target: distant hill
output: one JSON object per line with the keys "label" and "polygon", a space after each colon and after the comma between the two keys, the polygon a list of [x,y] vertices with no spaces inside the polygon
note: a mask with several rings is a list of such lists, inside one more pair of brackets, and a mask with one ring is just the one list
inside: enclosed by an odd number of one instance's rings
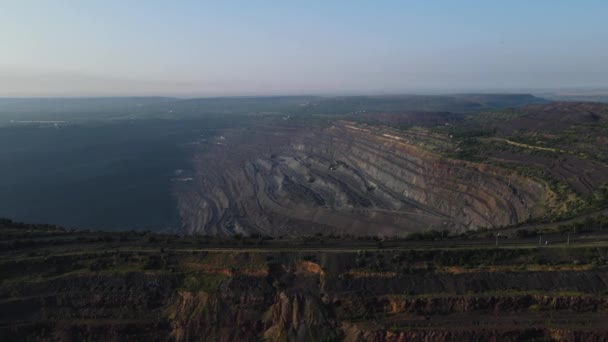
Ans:
{"label": "distant hill", "polygon": [[507,123],[502,125],[502,130],[509,131],[517,130],[536,131],[555,131],[570,128],[575,125],[581,125],[599,123],[604,123],[608,121],[608,104],[585,102],[551,102],[549,103],[531,105],[521,108],[520,111],[523,115],[513,119]]}
{"label": "distant hill", "polygon": [[473,112],[486,109],[517,107],[531,104],[547,102],[546,100],[527,94],[457,94],[455,95],[406,95],[384,96],[356,96],[323,98],[308,105],[309,110],[319,113],[327,113],[342,114],[348,112],[402,112],[406,111],[425,112]]}
{"label": "distant hill", "polygon": [[569,93],[561,94],[563,93],[551,94],[545,94],[539,95],[546,99],[554,101],[564,101],[587,102],[595,102],[608,103],[608,92],[604,91],[599,92],[594,94],[578,93]]}
{"label": "distant hill", "polygon": [[543,99],[527,94],[457,94],[455,95],[402,95],[380,96],[342,96],[336,97],[302,96],[235,97],[227,97],[180,99],[168,97],[117,97],[83,98],[0,98],[0,113],[85,113],[134,111],[197,113],[219,113],[276,112],[294,111],[338,114],[356,111],[382,111],[386,112],[403,111],[437,111],[468,112],[482,109],[516,107],[531,104],[547,102]]}
{"label": "distant hill", "polygon": [[478,103],[485,106],[496,108],[506,108],[519,107],[532,104],[546,103],[548,101],[542,98],[529,94],[461,94],[451,95],[452,97],[460,99]]}
{"label": "distant hill", "polygon": [[55,112],[88,112],[109,111],[131,109],[171,101],[177,99],[166,97],[85,97],[81,98],[0,98],[0,112],[15,112],[19,113],[38,112],[52,113]]}

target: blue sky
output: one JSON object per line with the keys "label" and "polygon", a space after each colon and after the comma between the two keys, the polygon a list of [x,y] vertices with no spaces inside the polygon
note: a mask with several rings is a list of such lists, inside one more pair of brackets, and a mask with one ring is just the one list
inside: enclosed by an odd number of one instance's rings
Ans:
{"label": "blue sky", "polygon": [[224,1],[46,0],[1,0],[0,5],[0,96],[163,95],[198,96],[277,94],[335,94],[422,93],[468,91],[522,90],[544,88],[606,88],[608,75],[608,1],[513,0],[457,1]]}

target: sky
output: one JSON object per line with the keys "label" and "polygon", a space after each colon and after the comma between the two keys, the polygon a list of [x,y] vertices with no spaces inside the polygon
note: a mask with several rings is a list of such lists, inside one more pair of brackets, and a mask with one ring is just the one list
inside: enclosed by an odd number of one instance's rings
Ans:
{"label": "sky", "polygon": [[63,0],[0,0],[0,97],[23,96],[101,96],[160,95],[189,97],[204,96],[273,95],[307,94],[314,95],[517,91],[543,89],[608,88],[608,0],[477,0],[394,1],[370,0],[247,1]]}

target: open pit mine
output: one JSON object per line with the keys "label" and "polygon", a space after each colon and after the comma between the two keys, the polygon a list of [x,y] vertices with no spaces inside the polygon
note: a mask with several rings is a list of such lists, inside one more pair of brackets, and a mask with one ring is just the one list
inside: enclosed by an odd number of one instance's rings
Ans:
{"label": "open pit mine", "polygon": [[516,224],[543,215],[545,207],[551,203],[551,193],[538,181],[499,167],[451,158],[446,153],[454,147],[450,137],[419,129],[401,130],[380,126],[337,120],[330,125],[317,127],[300,127],[293,125],[277,125],[227,130],[195,153],[192,182],[177,184],[175,190],[179,210],[186,232],[201,234],[223,234],[307,235],[321,232],[338,234],[403,236],[413,232],[448,229],[452,232],[460,232],[484,227],[493,228]]}

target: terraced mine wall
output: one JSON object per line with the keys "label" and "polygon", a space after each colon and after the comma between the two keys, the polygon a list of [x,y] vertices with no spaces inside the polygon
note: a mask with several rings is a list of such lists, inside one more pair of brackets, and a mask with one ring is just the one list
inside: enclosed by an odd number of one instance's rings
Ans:
{"label": "terraced mine wall", "polygon": [[602,341],[608,338],[608,272],[606,247],[493,249],[485,248],[316,251],[228,250],[222,251],[183,249],[170,246],[152,250],[126,244],[117,249],[62,245],[57,239],[48,249],[14,249],[10,258],[4,254],[0,264],[0,338],[5,341],[14,340],[64,341],[69,340],[244,341],[362,341],[497,340],[516,341],[527,339],[569,341]]}
{"label": "terraced mine wall", "polygon": [[175,187],[175,192],[184,227],[189,233],[212,234],[231,234],[304,235],[318,232],[363,235],[406,235],[412,232],[436,229],[463,231],[483,227],[492,228],[515,224],[542,216],[552,200],[551,194],[541,182],[498,167],[447,158],[441,151],[452,143],[449,138],[423,131],[405,131],[341,121],[329,127],[317,128],[272,127],[228,132],[217,140],[212,148],[207,148],[195,157],[193,182]]}

